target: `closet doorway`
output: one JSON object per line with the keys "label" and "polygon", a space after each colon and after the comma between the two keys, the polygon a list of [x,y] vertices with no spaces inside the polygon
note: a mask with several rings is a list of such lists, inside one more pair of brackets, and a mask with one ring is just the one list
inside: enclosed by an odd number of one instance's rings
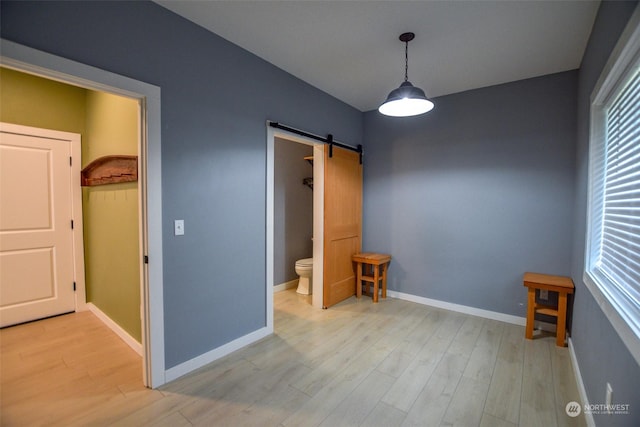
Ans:
{"label": "closet doorway", "polygon": [[[136,259],[140,264],[137,292],[140,296],[139,314],[141,330],[140,350],[143,362],[142,382],[149,387],[157,387],[165,383],[162,271],[162,229],[160,171],[161,162],[160,151],[160,91],[157,87],[82,64],[32,49],[9,41],[2,40],[2,67],[85,89],[113,94],[134,100],[136,107],[138,164],[139,190],[135,203],[138,207],[138,226],[137,237],[139,244],[139,252]],[[76,310],[87,309],[82,306],[83,301],[79,301]],[[149,258],[153,260],[153,264],[148,263]]]}

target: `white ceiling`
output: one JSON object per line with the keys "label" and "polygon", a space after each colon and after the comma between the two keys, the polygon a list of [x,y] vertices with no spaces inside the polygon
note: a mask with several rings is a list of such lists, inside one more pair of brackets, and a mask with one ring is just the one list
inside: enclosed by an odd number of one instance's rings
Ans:
{"label": "white ceiling", "polygon": [[432,97],[579,68],[600,1],[538,1],[522,0],[500,1],[385,1],[359,0],[310,1],[233,0],[229,1],[155,0],[159,4],[202,26],[284,70],[362,111],[374,110],[404,79],[404,44],[397,39],[400,34],[409,31],[416,33],[416,39],[409,43],[409,80]]}

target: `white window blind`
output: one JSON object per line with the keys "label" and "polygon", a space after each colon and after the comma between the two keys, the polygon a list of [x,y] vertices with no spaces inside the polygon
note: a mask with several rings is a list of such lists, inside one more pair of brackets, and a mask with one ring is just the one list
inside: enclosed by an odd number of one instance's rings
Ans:
{"label": "white window blind", "polygon": [[597,265],[610,280],[612,285],[617,287],[637,304],[640,303],[640,73],[636,72],[606,113],[606,144],[603,204],[602,238]]}
{"label": "white window blind", "polygon": [[615,84],[608,86],[608,93],[600,94],[601,104],[594,104],[594,113],[592,117],[591,165],[590,174],[591,185],[589,207],[590,222],[589,226],[586,272],[637,337],[640,337],[640,69],[640,62],[637,58]]}

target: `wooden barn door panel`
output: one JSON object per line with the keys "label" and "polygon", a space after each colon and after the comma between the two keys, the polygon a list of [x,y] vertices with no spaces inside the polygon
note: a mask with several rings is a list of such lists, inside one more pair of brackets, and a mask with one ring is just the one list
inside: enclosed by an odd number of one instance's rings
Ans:
{"label": "wooden barn door panel", "polygon": [[330,146],[324,146],[325,189],[324,214],[324,286],[323,305],[328,308],[355,294],[355,286],[356,276],[351,258],[353,254],[360,252],[362,239],[362,167],[358,153],[340,148],[333,147],[332,157],[329,157]]}

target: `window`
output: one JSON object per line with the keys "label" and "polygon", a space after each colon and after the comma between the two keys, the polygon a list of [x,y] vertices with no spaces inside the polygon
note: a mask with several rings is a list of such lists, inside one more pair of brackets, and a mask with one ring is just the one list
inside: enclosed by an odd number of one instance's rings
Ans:
{"label": "window", "polygon": [[[585,282],[633,355],[640,362],[640,33],[636,27],[624,33],[595,89],[591,107],[591,120],[588,221],[585,273]],[[631,20],[630,26],[635,20],[637,13]]]}

